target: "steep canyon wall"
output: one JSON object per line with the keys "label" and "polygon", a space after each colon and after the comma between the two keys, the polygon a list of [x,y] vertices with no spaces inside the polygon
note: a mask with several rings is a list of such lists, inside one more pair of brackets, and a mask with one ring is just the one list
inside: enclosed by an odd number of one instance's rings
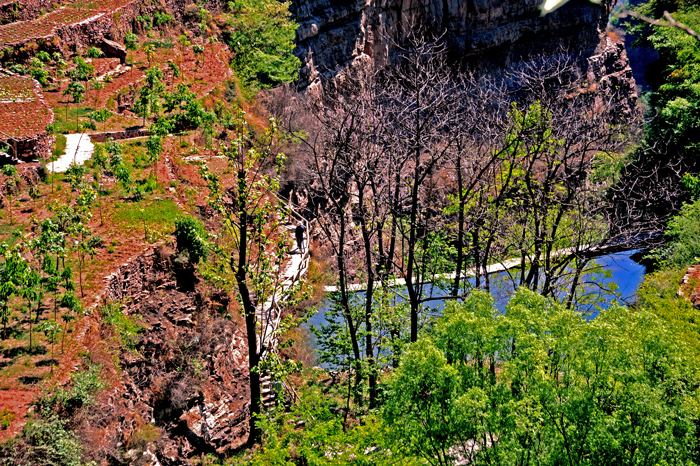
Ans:
{"label": "steep canyon wall", "polygon": [[401,41],[412,28],[430,27],[443,32],[454,53],[472,69],[487,70],[508,68],[528,60],[560,54],[568,54],[580,61],[590,77],[627,88],[632,104],[637,103],[633,79],[623,44],[605,32],[612,1],[606,0],[599,5],[583,0],[573,0],[558,10],[544,17],[540,15],[538,0],[292,0],[292,12],[300,26],[297,32],[297,54],[302,62],[300,80],[303,86],[314,86],[347,68],[371,62],[385,65],[392,55],[392,43]]}

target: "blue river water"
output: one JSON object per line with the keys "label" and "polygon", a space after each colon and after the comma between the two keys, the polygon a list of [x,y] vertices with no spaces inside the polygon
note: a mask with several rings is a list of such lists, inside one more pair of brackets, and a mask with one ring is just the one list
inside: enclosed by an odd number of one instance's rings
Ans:
{"label": "blue river water", "polygon": [[[623,305],[629,304],[634,301],[637,289],[642,282],[647,271],[645,266],[636,261],[643,255],[639,249],[597,256],[592,264],[590,272],[586,274],[577,292],[579,299],[578,309],[589,319],[593,318],[603,309],[615,303]],[[513,287],[506,271],[491,276],[491,291],[494,296],[496,307],[503,312],[508,301],[513,292]],[[317,328],[326,323],[325,313],[329,307],[326,303],[319,308],[318,312],[309,319],[308,324]],[[436,300],[426,303],[431,313],[439,314],[443,301]],[[433,289],[434,295],[441,296],[441,289]],[[364,292],[357,292],[357,296],[360,300],[364,298]],[[396,302],[401,302],[402,298],[398,297]]]}

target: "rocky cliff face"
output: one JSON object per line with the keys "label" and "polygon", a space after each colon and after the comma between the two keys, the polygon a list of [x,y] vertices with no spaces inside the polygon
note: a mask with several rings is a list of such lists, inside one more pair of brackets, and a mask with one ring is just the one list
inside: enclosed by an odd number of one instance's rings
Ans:
{"label": "rocky cliff face", "polygon": [[[92,459],[103,464],[149,464],[163,466],[189,464],[206,453],[227,454],[243,445],[248,436],[249,402],[247,347],[244,335],[234,322],[223,317],[231,298],[220,290],[213,290],[198,280],[191,265],[179,260],[168,248],[158,248],[154,252],[136,257],[107,279],[106,300],[124,303],[124,313],[144,328],[130,351],[123,351],[119,356],[120,379],[113,389],[106,391],[92,417],[88,415],[77,430],[84,439],[106,439],[90,448]],[[143,432],[150,430],[156,434],[144,439]]]}
{"label": "rocky cliff face", "polygon": [[384,63],[391,57],[392,41],[400,42],[410,30],[422,26],[444,31],[448,41],[459,58],[463,58],[470,67],[484,70],[512,66],[520,62],[544,56],[567,53],[581,57],[583,61],[600,52],[601,44],[607,41],[604,33],[612,2],[608,0],[597,6],[585,0],[573,0],[555,12],[541,18],[539,8],[540,0],[292,0],[292,12],[300,26],[297,33],[297,53],[302,61],[301,80],[304,85],[316,84],[324,77],[330,77],[346,67],[369,61]]}

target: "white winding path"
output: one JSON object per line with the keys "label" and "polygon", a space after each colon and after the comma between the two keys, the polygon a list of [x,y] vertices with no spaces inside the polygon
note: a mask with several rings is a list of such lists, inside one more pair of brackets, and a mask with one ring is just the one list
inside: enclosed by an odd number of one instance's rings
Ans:
{"label": "white winding path", "polygon": [[50,165],[53,172],[64,172],[69,168],[72,163],[79,165],[90,159],[94,151],[94,146],[87,133],[80,133],[76,134],[66,134],[67,141],[64,155]]}
{"label": "white winding path", "polygon": [[[306,275],[310,259],[309,245],[310,225],[305,219],[296,213],[290,203],[289,207],[293,217],[304,223],[306,230],[303,241],[304,253],[296,249],[289,250],[289,258],[284,269],[278,278],[277,290],[269,300],[258,307],[256,314],[256,318],[259,324],[260,333],[257,338],[258,352],[261,358],[275,352],[278,342],[276,334],[280,324],[282,313],[280,306],[285,301],[285,293],[291,289],[294,285]],[[273,386],[273,380],[269,374],[265,374],[260,378],[261,388],[261,394],[263,398],[263,408],[269,408],[275,404],[277,391]],[[296,221],[284,226],[294,239],[294,231],[296,227]],[[286,379],[279,381],[298,398],[293,388]]]}
{"label": "white winding path", "polygon": [[[266,302],[259,306],[256,315],[258,321],[261,325],[261,330],[258,340],[258,349],[262,357],[265,352],[271,352],[276,349],[277,343],[275,332],[279,326],[282,313],[280,306],[286,299],[285,294],[306,275],[310,261],[309,242],[309,223],[292,211],[294,216],[305,223],[306,231],[303,242],[304,246],[303,254],[297,249],[289,250],[289,258],[283,270],[278,279],[277,289],[271,298]],[[285,226],[293,238],[296,224],[292,223]]]}
{"label": "white winding path", "polygon": [[[554,251],[550,254],[551,258],[570,255],[579,252],[584,252],[588,254],[598,252],[603,252],[608,248],[591,247],[587,245],[576,247],[566,248]],[[521,258],[516,258],[507,260],[487,266],[485,273],[490,275],[491,274],[502,272],[522,265]],[[347,290],[352,292],[365,290],[367,285],[363,283],[361,284],[347,284]],[[406,278],[397,278],[388,282],[388,286],[406,286]],[[463,272],[461,276],[465,278],[475,277],[476,273],[475,269],[471,268]],[[456,273],[441,274],[434,277],[439,278],[454,280]],[[334,293],[340,291],[339,287],[335,286],[325,286],[323,291]],[[374,287],[382,287],[381,283],[377,282]]]}

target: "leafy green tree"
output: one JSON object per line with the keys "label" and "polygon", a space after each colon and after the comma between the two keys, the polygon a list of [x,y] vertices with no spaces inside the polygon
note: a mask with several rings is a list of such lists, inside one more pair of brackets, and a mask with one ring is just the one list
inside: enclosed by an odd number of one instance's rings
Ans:
{"label": "leafy green tree", "polygon": [[82,311],[82,306],[79,300],[72,291],[68,291],[61,296],[60,306],[68,310],[60,316],[64,323],[62,331],[61,348],[61,353],[65,352],[64,351],[65,334],[69,323],[75,320],[78,313]]}
{"label": "leafy green tree", "polygon": [[[647,137],[650,147],[656,141],[664,141],[667,151],[671,153],[678,151],[691,153],[700,141],[697,136],[699,131],[698,120],[700,113],[700,100],[696,88],[700,80],[700,44],[697,39],[678,29],[659,26],[648,29],[646,38],[660,54],[660,65],[663,72],[658,90],[652,95],[651,104],[658,112],[658,116],[650,123]],[[675,15],[676,20],[696,30],[700,25],[700,16],[697,11],[690,10]],[[663,9],[657,13],[663,14]]]}
{"label": "leafy green tree", "polygon": [[190,90],[188,86],[183,83],[179,83],[174,92],[168,93],[165,97],[164,108],[166,112],[170,113],[170,118],[176,128],[180,130],[200,127],[206,117],[206,112],[201,103],[197,98],[196,94]]}
{"label": "leafy green tree", "polygon": [[211,111],[202,111],[200,119],[201,123],[202,132],[202,136],[204,139],[205,145],[207,148],[211,148],[212,138],[214,131],[215,125],[218,120],[214,111],[210,110]]}
{"label": "leafy green tree", "polygon": [[[33,325],[38,323],[41,304],[43,298],[43,294],[41,286],[41,277],[38,271],[33,267],[28,270],[28,271],[22,283],[20,291],[22,296],[27,302],[27,310],[29,325],[29,332],[30,342],[29,347],[33,348]],[[34,303],[37,307],[36,312],[36,318],[32,315]]]}
{"label": "leafy green tree", "polygon": [[160,115],[162,107],[161,100],[165,91],[165,86],[162,82],[163,74],[159,67],[154,67],[147,70],[144,85],[141,89],[138,97],[133,107],[136,113],[142,116],[144,125],[147,118]]}
{"label": "leafy green tree", "polygon": [[70,95],[72,98],[74,103],[78,103],[82,102],[85,94],[86,88],[82,83],[76,82],[71,82],[68,86],[63,92],[63,95]]}
{"label": "leafy green tree", "polygon": [[[207,278],[220,286],[235,286],[241,303],[246,325],[247,336],[251,401],[250,411],[251,417],[248,443],[252,445],[259,440],[261,433],[258,423],[261,405],[260,364],[268,353],[267,345],[271,337],[268,326],[258,321],[258,309],[262,309],[268,300],[274,298],[278,302],[283,301],[285,296],[290,296],[296,291],[283,288],[278,277],[284,263],[288,247],[285,232],[281,232],[281,218],[286,212],[275,194],[279,188],[279,175],[285,157],[275,151],[277,128],[275,121],[271,120],[269,126],[256,139],[252,136],[243,112],[239,112],[232,130],[235,134],[230,145],[223,146],[221,152],[228,159],[229,169],[237,176],[233,186],[226,191],[222,185],[220,177],[204,166],[201,172],[210,190],[209,203],[222,217],[222,238],[225,242],[214,246],[215,256],[214,261],[208,261],[203,272]],[[271,174],[262,167],[274,166],[277,170]],[[227,196],[231,196],[232,202],[227,201]]]}
{"label": "leafy green tree", "polygon": [[459,460],[472,464],[577,465],[693,463],[697,461],[697,440],[691,440],[696,415],[691,407],[694,391],[686,389],[698,381],[698,366],[688,349],[658,317],[643,309],[632,312],[617,305],[603,311],[592,321],[552,300],[521,287],[508,304],[505,315],[493,308],[493,299],[487,292],[475,291],[463,303],[449,302],[430,335],[409,346],[388,384],[387,402],[382,412],[396,445],[424,458],[429,464],[450,465]]}
{"label": "leafy green tree", "polygon": [[57,80],[60,77],[65,75],[65,70],[67,63],[63,58],[60,52],[54,52],[51,57],[54,67],[55,72],[54,76]]}
{"label": "leafy green tree", "polygon": [[192,46],[186,29],[181,36],[179,36],[177,40],[179,49],[180,63],[180,69],[184,78],[184,67],[183,69],[184,64],[183,59],[184,61],[184,52],[187,47]]}
{"label": "leafy green tree", "polygon": [[230,12],[227,22],[228,28],[224,38],[233,52],[232,66],[238,77],[246,86],[265,88],[275,84],[292,82],[296,77],[301,63],[293,54],[294,43],[297,24],[291,19],[288,2],[279,2],[275,0],[235,0],[228,3]]}
{"label": "leafy green tree", "polygon": [[70,74],[72,79],[79,81],[87,82],[93,75],[95,71],[94,65],[87,63],[82,57],[78,56],[74,58],[75,67]]}
{"label": "leafy green tree", "polygon": [[0,319],[3,325],[3,339],[8,339],[8,325],[10,321],[11,313],[10,304],[11,298],[19,293],[29,271],[29,266],[26,260],[22,255],[23,243],[18,243],[11,247],[4,243],[0,243],[0,256],[4,260],[0,265]]}
{"label": "leafy green tree", "polygon": [[[103,109],[96,110],[92,112],[88,115],[90,119],[98,123],[105,123],[114,114],[105,108],[101,108]],[[103,132],[104,130],[104,124],[103,126]]]}
{"label": "leafy green tree", "polygon": [[126,192],[131,192],[133,182],[131,169],[123,160],[123,146],[117,141],[110,139],[104,143],[104,147],[109,157],[107,162],[106,162],[118,182]]}
{"label": "leafy green tree", "polygon": [[149,161],[153,166],[153,177],[157,179],[157,163],[163,150],[162,143],[162,139],[170,133],[174,126],[171,120],[167,118],[160,118],[159,120],[150,126],[149,130],[151,133],[146,142],[147,156],[148,154]]}
{"label": "leafy green tree", "polygon": [[171,72],[172,72],[173,76],[171,91],[174,86],[175,82],[175,78],[178,78],[182,76],[180,69],[174,62],[170,61],[168,63],[168,67]]}
{"label": "leafy green tree", "polygon": [[39,188],[35,185],[29,187],[28,193],[33,202],[33,208],[36,213],[36,200],[41,198],[41,194]]}
{"label": "leafy green tree", "polygon": [[[90,81],[90,86],[93,90],[97,91],[101,90],[105,88],[105,83],[104,81],[100,81],[96,79],[94,79]],[[97,106],[99,96],[97,92],[95,92],[93,102],[94,100],[94,105]],[[105,110],[107,109],[103,109],[101,110]]]}
{"label": "leafy green tree", "polygon": [[30,60],[30,72],[31,76],[39,82],[43,86],[47,86],[47,81],[48,73],[45,68],[44,62],[37,57],[35,57]]}
{"label": "leafy green tree", "polygon": [[130,31],[129,31],[124,35],[125,48],[127,49],[128,53],[131,57],[131,67],[130,74],[133,74],[133,69],[134,65],[133,60],[133,51],[137,50],[139,46],[138,37],[137,35]]}
{"label": "leafy green tree", "polygon": [[[57,342],[58,335],[61,333],[62,329],[61,325],[54,321],[45,321],[37,326],[37,330],[43,332],[46,338],[51,345],[51,359],[54,360],[54,346]],[[51,369],[53,371],[53,364]]]}
{"label": "leafy green tree", "polygon": [[155,54],[155,46],[152,44],[147,44],[145,45],[144,45],[143,49],[146,55],[148,62],[148,67],[151,68],[151,62]]}

